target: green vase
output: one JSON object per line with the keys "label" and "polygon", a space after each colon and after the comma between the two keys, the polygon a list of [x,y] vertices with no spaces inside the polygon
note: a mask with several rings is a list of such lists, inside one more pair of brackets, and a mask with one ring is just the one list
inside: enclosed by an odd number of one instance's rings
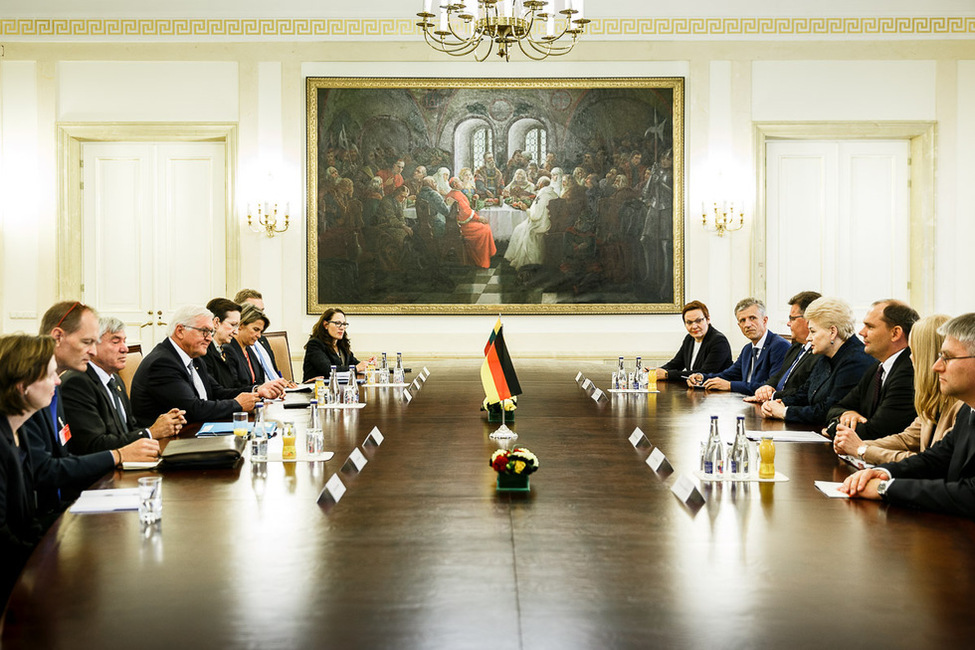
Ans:
{"label": "green vase", "polygon": [[497,473],[497,491],[502,492],[530,492],[530,476],[526,474],[517,474]]}

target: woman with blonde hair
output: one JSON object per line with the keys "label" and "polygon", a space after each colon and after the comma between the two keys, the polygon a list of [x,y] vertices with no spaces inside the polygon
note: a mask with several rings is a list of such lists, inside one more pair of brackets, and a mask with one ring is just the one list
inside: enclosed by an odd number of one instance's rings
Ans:
{"label": "woman with blonde hair", "polygon": [[809,304],[804,313],[809,329],[808,341],[812,344],[811,353],[821,357],[814,365],[806,382],[796,393],[765,402],[761,408],[762,417],[818,425],[825,424],[829,409],[843,398],[859,381],[874,361],[864,350],[864,345],[855,335],[855,320],[853,311],[847,303],[837,298],[821,297]]}
{"label": "woman with blonde hair", "polygon": [[914,366],[915,406],[918,415],[909,427],[900,433],[874,440],[862,441],[854,431],[845,429],[837,433],[834,443],[835,453],[853,456],[872,464],[895,462],[924,451],[943,438],[952,429],[957,414],[962,405],[961,401],[940,392],[938,377],[932,369],[939,356],[944,337],[937,330],[951,318],[947,315],[939,314],[927,317],[914,324],[909,335],[910,351]]}

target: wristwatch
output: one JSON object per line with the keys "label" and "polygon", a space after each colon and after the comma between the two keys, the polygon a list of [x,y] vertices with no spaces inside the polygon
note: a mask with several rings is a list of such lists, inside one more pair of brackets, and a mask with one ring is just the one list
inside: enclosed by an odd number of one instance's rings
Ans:
{"label": "wristwatch", "polygon": [[856,452],[857,458],[863,461],[864,455],[867,449],[867,445],[862,445],[857,448]]}
{"label": "wristwatch", "polygon": [[887,480],[882,480],[878,483],[877,488],[877,492],[881,499],[885,501],[887,500],[886,494],[890,485],[894,479],[889,479]]}

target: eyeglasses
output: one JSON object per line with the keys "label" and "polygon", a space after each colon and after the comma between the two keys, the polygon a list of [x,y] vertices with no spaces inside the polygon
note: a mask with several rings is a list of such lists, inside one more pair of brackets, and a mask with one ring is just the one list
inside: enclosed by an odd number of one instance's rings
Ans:
{"label": "eyeglasses", "polygon": [[184,325],[184,328],[188,329],[192,329],[200,332],[204,338],[212,338],[214,334],[215,330],[211,328],[203,328],[192,326]]}
{"label": "eyeglasses", "polygon": [[788,318],[788,323],[791,323],[797,320],[804,318],[804,315],[795,316],[789,315]]}
{"label": "eyeglasses", "polygon": [[329,321],[330,324],[335,326],[338,328],[348,328],[349,324],[348,322],[340,321]]}
{"label": "eyeglasses", "polygon": [[686,326],[690,327],[694,325],[698,325],[698,326],[702,324],[706,321],[706,319],[702,317],[695,320],[691,320],[691,321],[686,320],[684,321]]}
{"label": "eyeglasses", "polygon": [[938,356],[938,360],[942,361],[946,365],[951,361],[955,360],[970,359],[975,358],[975,355],[963,356],[949,356],[942,352]]}

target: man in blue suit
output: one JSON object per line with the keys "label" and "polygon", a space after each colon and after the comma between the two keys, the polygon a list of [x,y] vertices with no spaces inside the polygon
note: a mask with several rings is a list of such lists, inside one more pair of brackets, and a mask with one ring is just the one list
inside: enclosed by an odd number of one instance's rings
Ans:
{"label": "man in blue suit", "polygon": [[942,439],[923,452],[898,462],[888,463],[850,475],[839,489],[852,497],[871,499],[975,519],[975,383],[975,313],[968,313],[947,322],[938,330],[944,337],[940,356],[932,368],[939,378],[939,387],[942,394],[955,397],[965,404],[958,412],[953,429]]}
{"label": "man in blue suit", "polygon": [[745,298],[736,305],[735,313],[741,332],[751,341],[742,350],[736,362],[721,372],[705,374],[697,373],[688,377],[687,384],[692,387],[700,386],[709,390],[728,390],[747,395],[751,395],[768,380],[771,375],[778,372],[789,349],[789,343],[781,337],[767,329],[767,316],[765,304],[756,298]]}

